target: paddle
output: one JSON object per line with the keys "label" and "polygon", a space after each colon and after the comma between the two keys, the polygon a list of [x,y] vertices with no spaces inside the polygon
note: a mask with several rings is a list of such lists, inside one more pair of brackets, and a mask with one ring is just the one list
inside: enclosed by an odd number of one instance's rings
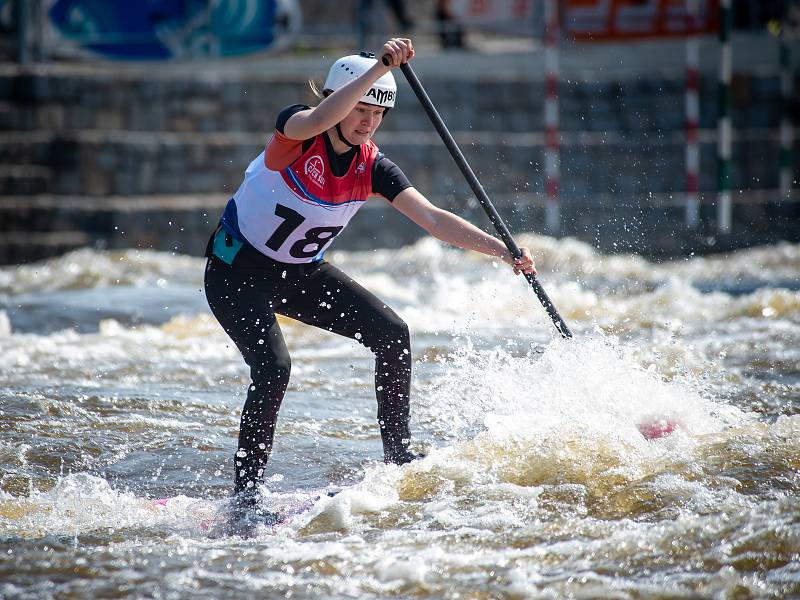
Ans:
{"label": "paddle", "polygon": [[[465,177],[475,195],[511,254],[515,258],[521,257],[521,251],[475,175],[414,72],[409,63],[405,63],[400,65],[402,71],[457,165]],[[559,332],[565,338],[571,338],[572,334],[569,328],[558,312],[534,274],[524,273],[525,277],[528,281]],[[387,67],[391,62],[387,55],[381,58]]]}

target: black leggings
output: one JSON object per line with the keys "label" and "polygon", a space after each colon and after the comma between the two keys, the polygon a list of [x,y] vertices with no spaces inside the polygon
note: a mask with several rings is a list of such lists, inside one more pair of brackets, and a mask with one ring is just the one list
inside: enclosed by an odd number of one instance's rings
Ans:
{"label": "black leggings", "polygon": [[408,449],[410,434],[408,425],[411,366],[409,329],[398,315],[372,294],[335,267],[324,261],[314,264],[294,265],[275,262],[261,256],[248,262],[244,252],[230,266],[214,255],[208,259],[205,274],[205,293],[212,312],[236,345],[250,369],[251,382],[241,416],[238,449],[235,458],[235,492],[251,488],[261,479],[270,452],[279,408],[287,387],[290,373],[290,358],[275,313],[357,340],[375,354],[375,384],[378,407],[378,417],[386,462],[402,463],[412,459]]}

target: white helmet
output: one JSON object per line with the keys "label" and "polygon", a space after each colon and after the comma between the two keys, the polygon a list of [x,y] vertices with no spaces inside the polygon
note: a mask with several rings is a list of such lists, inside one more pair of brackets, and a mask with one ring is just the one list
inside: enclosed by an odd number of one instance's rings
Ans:
{"label": "white helmet", "polygon": [[[324,90],[336,91],[351,81],[363,74],[377,62],[373,54],[361,51],[360,55],[351,55],[340,58],[331,67],[324,84]],[[360,102],[389,108],[394,107],[397,91],[396,82],[391,72],[387,72],[372,84],[371,88],[361,97]]]}

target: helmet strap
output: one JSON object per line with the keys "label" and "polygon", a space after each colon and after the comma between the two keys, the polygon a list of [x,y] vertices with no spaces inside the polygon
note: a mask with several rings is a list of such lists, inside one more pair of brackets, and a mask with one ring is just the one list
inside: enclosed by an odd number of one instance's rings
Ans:
{"label": "helmet strap", "polygon": [[340,141],[345,144],[350,148],[354,148],[358,147],[358,146],[351,143],[345,138],[342,132],[340,125],[340,123],[336,123],[336,131]]}

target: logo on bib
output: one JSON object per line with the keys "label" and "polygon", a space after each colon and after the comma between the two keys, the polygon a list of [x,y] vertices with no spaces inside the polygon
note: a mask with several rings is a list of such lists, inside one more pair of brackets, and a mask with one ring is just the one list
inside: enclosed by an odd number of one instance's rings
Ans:
{"label": "logo on bib", "polygon": [[311,180],[319,186],[323,187],[325,182],[324,175],[324,164],[322,158],[318,155],[314,155],[306,160],[304,167],[304,173],[309,176]]}
{"label": "logo on bib", "polygon": [[363,161],[361,162],[360,162],[356,169],[356,174],[363,174],[365,171],[365,165]]}

